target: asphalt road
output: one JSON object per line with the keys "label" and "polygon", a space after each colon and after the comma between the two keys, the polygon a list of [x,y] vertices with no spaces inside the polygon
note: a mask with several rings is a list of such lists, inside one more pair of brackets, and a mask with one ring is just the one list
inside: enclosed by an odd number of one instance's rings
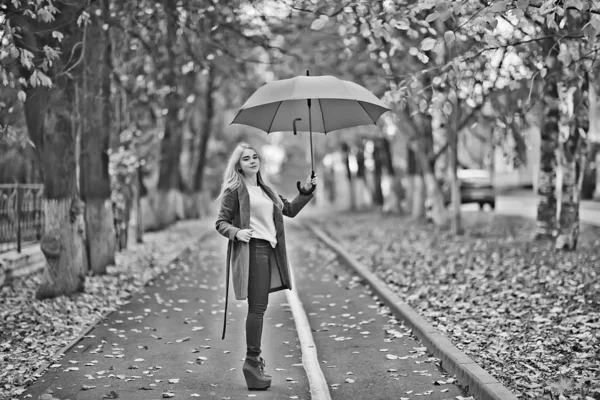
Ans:
{"label": "asphalt road", "polygon": [[[264,357],[267,361],[267,371],[273,375],[272,387],[266,392],[251,392],[246,389],[241,369],[245,350],[244,323],[247,303],[230,299],[227,338],[221,341],[224,289],[223,277],[226,241],[215,232],[195,248],[166,276],[160,277],[142,293],[135,294],[125,306],[113,313],[72,348],[24,393],[22,398],[97,400],[102,398],[137,399],[159,399],[171,392],[175,398],[236,399],[246,398],[269,399],[311,399],[310,386],[291,306],[285,292],[271,294],[263,336]],[[435,360],[428,357],[427,352],[349,272],[339,264],[334,254],[306,231],[290,223],[287,227],[289,254],[295,278],[295,291],[303,306],[315,345],[321,374],[329,391],[316,398],[345,400],[410,399],[428,398],[432,400],[453,399],[464,394],[436,365]]]}
{"label": "asphalt road", "polygon": [[[501,214],[520,215],[526,217],[535,219],[537,215],[538,196],[529,190],[521,190],[497,196],[496,211]],[[580,207],[580,218],[582,222],[593,225],[600,226],[600,202],[594,201],[582,201]],[[477,209],[477,205],[470,204],[468,205],[463,205],[463,209]]]}

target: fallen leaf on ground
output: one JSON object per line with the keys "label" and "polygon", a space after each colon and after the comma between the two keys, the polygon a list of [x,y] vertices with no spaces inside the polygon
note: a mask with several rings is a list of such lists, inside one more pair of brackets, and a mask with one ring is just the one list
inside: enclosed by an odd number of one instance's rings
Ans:
{"label": "fallen leaf on ground", "polygon": [[[597,267],[600,257],[600,228],[582,224],[576,252],[557,252],[550,241],[531,241],[535,228],[535,220],[484,212],[462,212],[462,219],[466,234],[456,237],[447,230],[404,217],[391,217],[367,212],[348,217],[335,215],[315,222],[361,263],[378,276],[405,302],[416,310],[453,343],[504,385],[523,399],[551,399],[549,385],[559,383],[558,374],[574,382],[563,391],[566,398],[582,398],[588,394],[600,393],[600,376],[594,363],[597,358],[598,340],[595,334],[600,327],[600,271]],[[385,335],[394,340],[397,333],[388,331]],[[426,348],[418,347],[414,351],[426,353]],[[534,383],[529,376],[537,376]]]}
{"label": "fallen leaf on ground", "polygon": [[[107,269],[107,275],[86,276],[85,291],[69,297],[61,296],[55,299],[35,300],[35,294],[42,281],[42,274],[38,273],[15,279],[11,284],[0,287],[0,346],[10,346],[10,355],[3,362],[16,366],[10,370],[3,368],[0,389],[0,398],[18,397],[21,385],[29,385],[39,377],[35,372],[46,363],[51,363],[50,368],[55,368],[54,354],[80,336],[84,329],[99,318],[123,305],[132,294],[143,289],[146,281],[173,268],[172,264],[157,263],[160,258],[164,259],[165,254],[172,254],[176,251],[183,251],[194,242],[194,237],[198,237],[208,228],[187,224],[185,228],[177,228],[159,232],[145,233],[143,244],[132,244],[129,248],[115,254],[116,260],[115,265]],[[97,335],[87,334],[82,339],[94,339]],[[6,335],[7,331],[11,333],[10,337]],[[149,307],[145,312],[152,312]],[[91,354],[99,352],[91,350]]]}

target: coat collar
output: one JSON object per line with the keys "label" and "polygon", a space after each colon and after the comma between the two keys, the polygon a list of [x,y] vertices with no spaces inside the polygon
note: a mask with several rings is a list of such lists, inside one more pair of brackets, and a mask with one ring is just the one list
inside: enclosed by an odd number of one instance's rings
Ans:
{"label": "coat collar", "polygon": [[237,189],[237,192],[240,210],[240,220],[242,229],[248,229],[250,225],[250,207],[249,194],[245,184],[241,184]]}
{"label": "coat collar", "polygon": [[248,201],[249,195],[246,185],[243,183],[242,183],[238,186],[237,190],[238,200],[240,200],[240,205],[242,202],[242,200],[247,201]]}

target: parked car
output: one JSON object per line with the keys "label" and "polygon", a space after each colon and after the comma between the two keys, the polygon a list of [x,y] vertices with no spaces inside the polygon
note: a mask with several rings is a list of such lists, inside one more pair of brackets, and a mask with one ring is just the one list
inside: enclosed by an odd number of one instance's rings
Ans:
{"label": "parked car", "polygon": [[[461,198],[461,204],[475,203],[479,204],[480,208],[483,209],[486,203],[490,205],[491,209],[495,209],[496,199],[496,194],[492,179],[491,173],[487,170],[475,169],[459,169],[457,172],[457,177],[459,181]],[[442,186],[445,204],[448,205],[451,203],[451,198],[450,181],[445,181]]]}

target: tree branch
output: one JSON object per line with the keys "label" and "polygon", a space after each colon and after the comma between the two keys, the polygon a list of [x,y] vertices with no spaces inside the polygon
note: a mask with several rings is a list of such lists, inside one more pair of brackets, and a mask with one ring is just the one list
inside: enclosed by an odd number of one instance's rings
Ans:
{"label": "tree branch", "polygon": [[183,36],[182,34],[183,40],[184,42],[187,47],[188,51],[187,54],[191,57],[194,62],[202,68],[206,67],[205,66],[204,60],[200,59],[197,54],[197,52],[192,49],[192,44],[190,40],[188,35],[184,34]]}
{"label": "tree branch", "polygon": [[437,152],[433,154],[429,157],[429,161],[432,162],[436,161],[439,157],[441,155],[445,152],[449,145],[449,144],[448,140]]}
{"label": "tree branch", "polygon": [[328,17],[332,17],[336,16],[341,13],[344,9],[346,7],[352,4],[354,2],[352,1],[348,1],[347,3],[342,5],[338,10],[333,12],[332,14],[322,13],[318,11],[304,8],[302,8],[291,5],[285,4],[291,9],[297,11],[309,13],[312,13],[319,16],[323,15]]}
{"label": "tree branch", "polygon": [[273,50],[277,50],[284,54],[288,54],[288,51],[280,47],[268,44],[269,39],[265,37],[251,36],[246,35],[238,29],[232,24],[226,23],[228,24],[222,24],[221,26],[229,30],[245,40],[266,49]]}
{"label": "tree branch", "polygon": [[143,47],[147,50],[149,54],[154,54],[155,50],[155,46],[150,45],[141,35],[140,33],[132,29],[129,29],[122,25],[120,21],[114,18],[107,17],[106,22],[111,26],[120,29],[124,33],[128,34],[130,36],[139,40]]}
{"label": "tree branch", "polygon": [[457,128],[459,132],[467,126],[470,121],[475,115],[483,106],[485,102],[485,97],[484,100],[470,111],[469,115],[465,116],[460,122],[459,120],[458,126]]}

